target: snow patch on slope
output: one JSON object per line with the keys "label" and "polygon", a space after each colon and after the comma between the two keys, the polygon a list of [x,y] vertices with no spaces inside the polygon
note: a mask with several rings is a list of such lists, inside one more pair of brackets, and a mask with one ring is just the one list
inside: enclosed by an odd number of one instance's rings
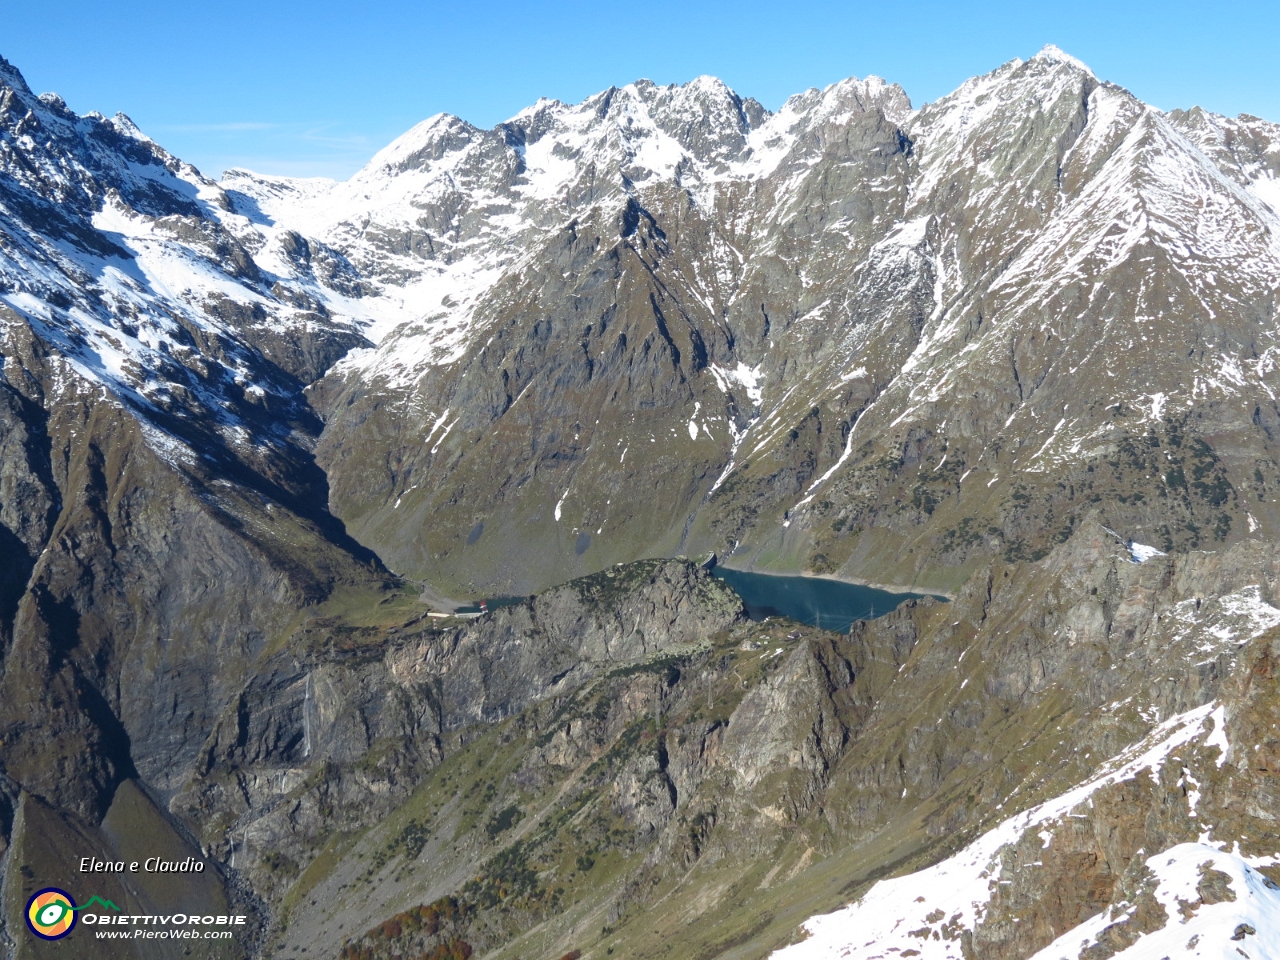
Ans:
{"label": "snow patch on slope", "polygon": [[1134,541],[1129,541],[1128,548],[1133,562],[1138,563],[1143,563],[1160,556],[1166,556],[1166,553],[1154,547]]}
{"label": "snow patch on slope", "polygon": [[[1245,858],[1203,843],[1182,843],[1147,858],[1146,867],[1154,875],[1157,885],[1153,895],[1168,915],[1165,925],[1140,937],[1134,944],[1112,956],[1112,960],[1163,960],[1170,957],[1229,959],[1240,955],[1257,960],[1280,960],[1280,889]],[[1115,910],[1106,910],[1066,933],[1033,956],[1030,960],[1076,960],[1090,947],[1098,943],[1103,930],[1120,919]],[[1225,874],[1234,899],[1215,903],[1202,903],[1198,887],[1208,869]]]}
{"label": "snow patch on slope", "polygon": [[1002,877],[1001,851],[1031,831],[1051,835],[1048,828],[1104,787],[1135,778],[1147,770],[1152,776],[1175,749],[1221,730],[1221,713],[1214,717],[1215,731],[1208,731],[1206,723],[1216,710],[1212,703],[1173,717],[1158,725],[1149,735],[1106,765],[1103,773],[1056,798],[1006,820],[955,855],[927,869],[894,879],[879,881],[856,902],[836,912],[811,918],[802,925],[809,938],[770,955],[775,960],[878,960],[910,950],[919,954],[920,960],[963,960],[960,934],[980,922]]}
{"label": "snow patch on slope", "polygon": [[1215,598],[1192,598],[1176,604],[1168,612],[1173,625],[1169,644],[1184,646],[1188,651],[1188,656],[1203,661],[1243,644],[1280,625],[1280,610],[1262,600],[1260,585],[1250,585],[1236,592]]}

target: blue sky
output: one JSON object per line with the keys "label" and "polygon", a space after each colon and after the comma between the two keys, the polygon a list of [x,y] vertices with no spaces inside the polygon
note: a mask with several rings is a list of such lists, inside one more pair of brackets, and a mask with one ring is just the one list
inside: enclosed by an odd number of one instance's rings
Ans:
{"label": "blue sky", "polygon": [[608,86],[646,77],[663,84],[710,73],[774,110],[792,93],[852,76],[875,74],[903,85],[915,105],[938,98],[968,78],[1053,42],[1090,65],[1096,73],[1164,109],[1196,105],[1231,115],[1246,112],[1280,121],[1280,5],[1274,1],[1201,3],[1078,0],[1068,3],[961,2],[869,3],[656,0],[627,4],[482,0],[450,3],[365,0],[256,0],[114,0],[7,0],[0,32],[0,53],[21,69],[36,92],[57,91],[78,111],[125,112],[168,149],[214,176],[233,165],[279,174],[347,177],[382,146],[420,120],[441,110],[490,127],[543,95],[574,102]]}

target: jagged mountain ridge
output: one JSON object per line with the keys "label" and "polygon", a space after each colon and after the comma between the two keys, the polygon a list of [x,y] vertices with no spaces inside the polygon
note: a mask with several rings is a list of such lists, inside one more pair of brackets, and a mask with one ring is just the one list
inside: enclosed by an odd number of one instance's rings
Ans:
{"label": "jagged mountain ridge", "polygon": [[[278,221],[310,229],[416,301],[421,315],[340,363],[312,393],[329,418],[318,452],[332,479],[335,509],[399,570],[479,586],[529,588],[517,542],[560,557],[544,576],[583,572],[641,553],[741,546],[744,562],[864,576],[909,546],[923,555],[897,575],[945,588],[972,555],[1038,553],[1062,534],[1072,499],[1015,486],[1047,478],[1086,488],[1090,474],[1153,431],[1180,431],[1191,410],[1210,452],[1181,472],[1209,463],[1208,492],[1163,478],[1139,491],[1148,504],[1188,491],[1172,525],[1164,509],[1120,509],[1115,523],[1169,548],[1270,528],[1256,466],[1214,453],[1271,441],[1274,294],[1278,273],[1275,124],[1192,113],[1160,114],[1053,49],[1013,63],[914,113],[899,88],[854,80],[795,98],[771,118],[709,79],[676,89],[634,84],[573,106],[544,102],[486,133],[441,116],[416,127],[347,184],[301,189],[235,172],[226,181]],[[1002,522],[1015,495],[1029,498],[1027,530]],[[394,437],[376,457],[362,456],[367,425]],[[1119,464],[1117,485],[1148,480],[1154,465]],[[650,465],[635,452],[658,438],[677,455]],[[644,509],[619,511],[611,494],[644,490]],[[421,544],[397,542],[405,522],[431,528]],[[895,516],[865,504],[897,499],[912,505]]]}
{"label": "jagged mountain ridge", "polygon": [[[231,171],[220,188],[188,170],[177,191],[197,226],[144,222],[131,207],[103,202],[92,235],[131,241],[153,290],[260,353],[307,384],[367,337],[310,392],[326,423],[316,452],[329,477],[331,508],[398,571],[462,587],[525,590],[638,555],[740,547],[743,562],[865,576],[890,554],[921,551],[897,578],[948,588],[974,555],[1038,553],[1062,534],[1072,502],[1034,484],[1041,477],[1086,487],[1089,473],[1154,431],[1178,431],[1193,404],[1210,451],[1140,493],[1147,504],[1184,493],[1173,525],[1140,506],[1112,519],[1167,548],[1268,528],[1263,469],[1214,452],[1249,445],[1269,413],[1238,402],[1243,393],[1266,391],[1274,360],[1268,331],[1276,279],[1276,125],[1193,112],[1162,115],[1049,48],[914,112],[901,89],[871,78],[794,97],[774,116],[708,77],[679,88],[637,83],[570,106],[545,100],[489,132],[441,114],[413,128],[348,182],[292,181]],[[126,340],[122,351],[149,374],[112,380],[119,390],[160,389],[175,376],[150,345]],[[121,366],[115,346],[93,335],[97,377]],[[127,196],[163,189],[154,178],[116,178]],[[1088,407],[1070,399],[1083,375],[1101,382]],[[1139,482],[1156,464],[1116,466],[1118,484]],[[1199,492],[1177,481],[1206,462],[1212,475]],[[1013,496],[1027,498],[1022,528],[1002,521]],[[243,367],[231,379],[269,384]],[[367,449],[369,426],[387,439]],[[898,500],[893,516],[870,504]],[[1185,345],[1189,361],[1167,369]]]}

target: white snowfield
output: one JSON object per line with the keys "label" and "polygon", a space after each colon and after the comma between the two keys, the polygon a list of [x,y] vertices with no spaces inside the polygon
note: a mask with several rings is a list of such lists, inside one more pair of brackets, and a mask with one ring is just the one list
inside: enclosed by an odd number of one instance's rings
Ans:
{"label": "white snowfield", "polygon": [[[1224,708],[1211,703],[1163,721],[1144,739],[1105,765],[1102,773],[1061,796],[1008,819],[953,856],[923,871],[876,883],[861,899],[839,911],[811,918],[802,925],[807,939],[771,954],[772,960],[888,960],[906,955],[924,960],[963,960],[959,932],[972,929],[983,919],[994,890],[1006,880],[1000,854],[1004,848],[1035,831],[1046,849],[1053,841],[1054,827],[1103,787],[1145,775],[1153,777],[1174,750],[1196,741],[1219,750],[1219,765],[1230,748],[1224,733]],[[1199,865],[1210,860],[1231,877],[1237,901],[1201,907],[1196,917],[1181,920],[1177,908],[1169,911],[1171,919],[1166,929],[1147,935],[1120,957],[1158,960],[1165,956],[1235,957],[1233,937],[1238,923],[1251,923],[1257,932],[1249,957],[1280,955],[1251,952],[1254,945],[1265,943],[1270,951],[1280,946],[1280,900],[1271,884],[1252,868],[1272,860],[1251,864],[1238,856],[1203,842],[1178,845],[1147,860],[1160,880],[1160,902],[1171,902],[1199,881]],[[1076,960],[1082,942],[1088,943],[1111,921],[1105,912],[1065,934],[1034,960]],[[1187,953],[1185,947],[1191,936],[1199,936],[1195,952]],[[1199,794],[1192,790],[1187,798],[1193,810]],[[1145,952],[1148,941],[1164,945]],[[1167,946],[1177,941],[1177,954]]]}

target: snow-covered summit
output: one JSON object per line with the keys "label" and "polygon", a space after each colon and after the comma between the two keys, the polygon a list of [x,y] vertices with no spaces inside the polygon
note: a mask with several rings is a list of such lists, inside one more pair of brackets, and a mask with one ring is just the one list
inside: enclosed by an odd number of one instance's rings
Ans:
{"label": "snow-covered summit", "polygon": [[1031,59],[1044,61],[1050,63],[1066,65],[1094,76],[1093,71],[1082,61],[1066,53],[1055,45],[1050,43],[1046,45]]}
{"label": "snow-covered summit", "polygon": [[382,149],[355,175],[353,179],[366,181],[378,175],[392,174],[423,164],[437,161],[450,152],[464,147],[479,130],[468,123],[451,114],[439,113],[420,122]]}

